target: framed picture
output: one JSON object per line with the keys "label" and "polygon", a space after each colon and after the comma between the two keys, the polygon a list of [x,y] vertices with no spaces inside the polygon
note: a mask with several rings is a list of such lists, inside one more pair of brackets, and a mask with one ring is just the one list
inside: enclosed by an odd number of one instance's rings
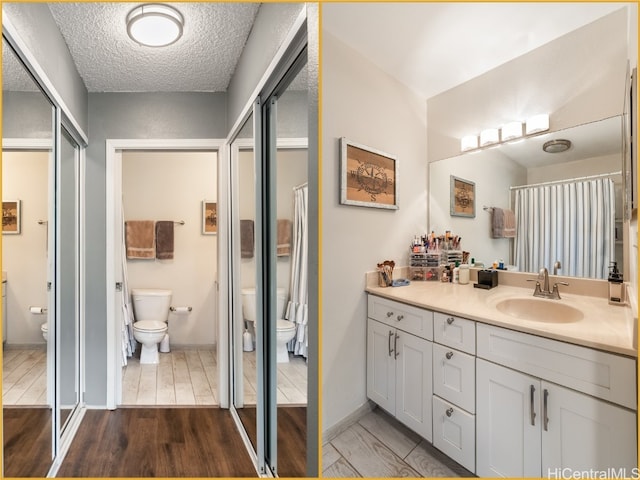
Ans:
{"label": "framed picture", "polygon": [[398,209],[398,162],[396,157],[378,150],[350,141],[343,137],[340,141],[341,154],[340,159],[341,178],[340,197],[340,204],[389,209]]}
{"label": "framed picture", "polygon": [[217,203],[204,200],[202,203],[202,234],[211,235],[217,234]]}
{"label": "framed picture", "polygon": [[450,215],[454,216],[468,217],[475,218],[475,183],[450,175]]}
{"label": "framed picture", "polygon": [[2,201],[2,234],[21,234],[21,200],[13,200],[11,201]]}

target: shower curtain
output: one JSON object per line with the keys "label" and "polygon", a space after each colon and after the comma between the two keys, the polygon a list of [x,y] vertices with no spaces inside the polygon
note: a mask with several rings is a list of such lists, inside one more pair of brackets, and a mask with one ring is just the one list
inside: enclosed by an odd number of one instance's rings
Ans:
{"label": "shower curtain", "polygon": [[294,188],[294,211],[293,234],[293,246],[291,256],[291,266],[290,299],[287,306],[285,318],[295,323],[297,328],[295,337],[288,345],[288,350],[295,354],[307,357],[308,341],[308,330],[307,323],[308,315],[307,298],[308,286],[307,282],[308,276],[308,243],[307,210],[308,189],[307,184]]}
{"label": "shower curtain", "polygon": [[[126,366],[128,362],[128,358],[132,356],[136,347],[136,342],[133,335],[133,324],[134,320],[133,309],[130,299],[128,284],[125,231],[125,227],[123,222],[122,229],[122,278],[123,280],[121,293],[122,297],[121,301],[122,309],[121,342],[122,340],[122,366]],[[124,218],[124,211],[121,216]]]}
{"label": "shower curtain", "polygon": [[613,180],[607,178],[569,183],[527,187],[515,192],[516,229],[515,248],[515,263],[521,271],[536,272],[543,267],[551,270],[555,261],[559,260],[562,266],[560,271],[562,275],[607,279],[609,263],[614,259],[615,237],[615,201]]}

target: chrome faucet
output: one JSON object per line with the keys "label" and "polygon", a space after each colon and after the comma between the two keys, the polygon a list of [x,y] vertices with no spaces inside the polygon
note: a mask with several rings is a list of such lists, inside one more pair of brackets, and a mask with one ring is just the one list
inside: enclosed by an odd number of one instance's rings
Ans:
{"label": "chrome faucet", "polygon": [[[539,272],[537,279],[529,279],[526,281],[535,281],[536,283],[533,295],[534,297],[538,297],[550,299],[559,299],[561,298],[559,294],[558,285],[563,285],[568,286],[569,284],[565,282],[556,282],[553,286],[553,290],[550,290],[549,285],[549,276],[548,271],[546,267],[542,267]],[[555,270],[555,264],[554,266],[554,272]],[[543,282],[541,287],[541,281]]]}

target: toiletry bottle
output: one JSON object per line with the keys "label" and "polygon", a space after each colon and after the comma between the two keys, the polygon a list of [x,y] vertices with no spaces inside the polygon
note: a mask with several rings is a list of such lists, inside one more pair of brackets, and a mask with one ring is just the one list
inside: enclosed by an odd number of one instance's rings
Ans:
{"label": "toiletry bottle", "polygon": [[453,282],[454,284],[458,284],[459,282],[459,272],[460,274],[459,262],[456,261],[455,266],[453,269]]}
{"label": "toiletry bottle", "polygon": [[461,285],[465,285],[469,283],[470,276],[469,265],[467,264],[461,264],[459,268],[459,282]]}
{"label": "toiletry bottle", "polygon": [[610,265],[610,271],[608,279],[609,291],[609,304],[619,305],[623,305],[626,303],[625,292],[625,286],[623,282],[623,276],[619,271],[617,266],[617,262],[612,262],[612,265]]}

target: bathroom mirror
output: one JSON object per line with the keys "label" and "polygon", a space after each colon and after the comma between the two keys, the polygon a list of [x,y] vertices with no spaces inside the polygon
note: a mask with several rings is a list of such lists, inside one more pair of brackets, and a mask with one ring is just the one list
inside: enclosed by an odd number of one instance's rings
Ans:
{"label": "bathroom mirror", "polygon": [[[576,179],[604,177],[613,180],[615,211],[615,259],[621,267],[623,263],[622,219],[624,215],[622,171],[623,165],[623,128],[622,117],[616,116],[559,131],[533,136],[512,144],[502,144],[497,147],[468,152],[455,157],[429,163],[429,229],[441,233],[447,230],[462,237],[462,249],[470,252],[470,256],[486,265],[501,260],[514,265],[513,240],[506,238],[491,238],[491,207],[515,209],[514,187],[560,182]],[[450,217],[450,175],[475,182],[475,218]],[[572,142],[568,151],[557,153],[548,153],[542,150],[545,142],[563,138]],[[522,271],[537,271],[540,267],[524,269],[515,264],[514,269]],[[561,269],[557,272],[562,275],[568,275]]]}
{"label": "bathroom mirror", "polygon": [[3,463],[5,477],[45,477],[50,467],[54,454],[53,436],[55,432],[53,420],[54,392],[54,338],[52,325],[56,316],[50,313],[54,302],[46,286],[53,278],[52,222],[49,222],[49,207],[53,192],[53,170],[54,166],[53,143],[53,106],[39,88],[4,37],[2,56],[3,110],[2,180],[3,208],[2,263],[3,271]]}

